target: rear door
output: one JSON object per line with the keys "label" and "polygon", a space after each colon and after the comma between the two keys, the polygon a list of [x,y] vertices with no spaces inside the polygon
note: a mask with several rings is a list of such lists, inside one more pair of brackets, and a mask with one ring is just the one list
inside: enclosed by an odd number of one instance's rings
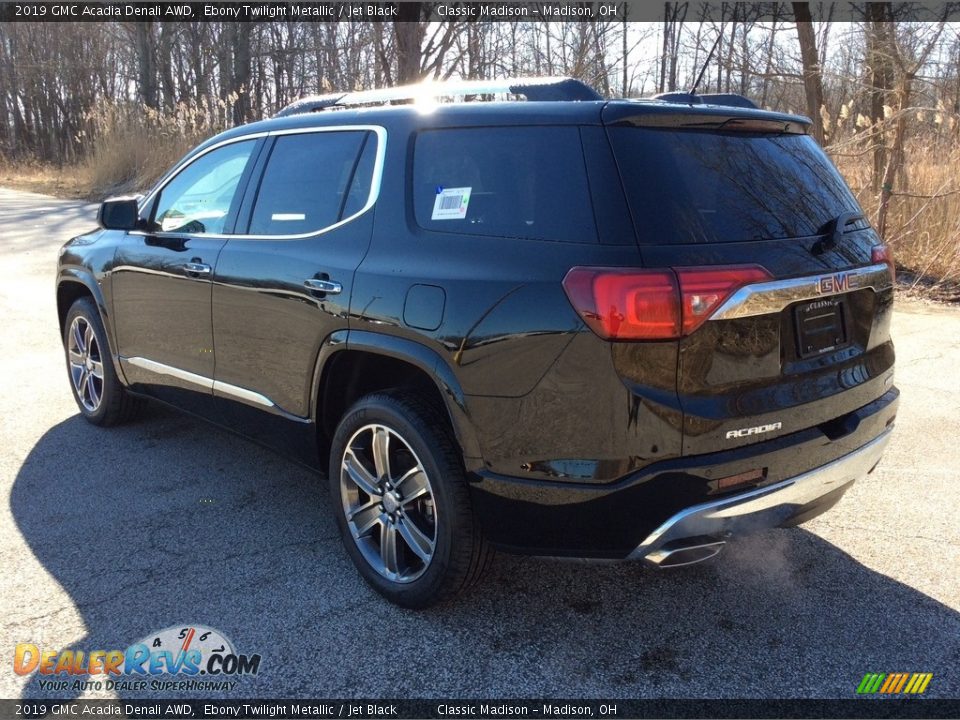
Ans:
{"label": "rear door", "polygon": [[221,251],[214,278],[212,321],[216,358],[214,394],[288,417],[305,418],[311,414],[312,380],[319,350],[325,339],[348,326],[350,301],[355,271],[369,246],[374,202],[378,194],[387,132],[382,127],[351,126],[307,129],[275,134],[264,150],[259,185],[252,181],[240,211],[237,233]]}
{"label": "rear door", "polygon": [[[847,433],[842,417],[883,394],[892,384],[893,349],[889,335],[893,279],[877,248],[880,240],[862,217],[856,200],[824,153],[798,123],[716,115],[615,117],[607,117],[609,134],[631,209],[645,266],[675,268],[683,296],[685,319],[694,316],[678,343],[677,389],[683,413],[683,454],[700,454],[748,444],[818,425],[831,437]],[[733,266],[733,284],[727,287],[723,272],[703,272]]]}

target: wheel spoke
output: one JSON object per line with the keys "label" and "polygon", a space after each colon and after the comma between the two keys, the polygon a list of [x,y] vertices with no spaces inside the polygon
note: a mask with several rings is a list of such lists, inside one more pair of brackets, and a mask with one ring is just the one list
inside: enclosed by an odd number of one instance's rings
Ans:
{"label": "wheel spoke", "polygon": [[73,323],[72,332],[74,344],[78,353],[83,357],[86,353],[86,346],[84,342],[84,335],[81,329],[81,322],[78,320]]}
{"label": "wheel spoke", "polygon": [[381,493],[376,480],[362,464],[351,448],[347,448],[344,456],[343,467],[347,472],[351,480],[358,488],[371,497],[379,497]]}
{"label": "wheel spoke", "polygon": [[71,347],[68,352],[69,352],[69,361],[74,365],[83,365],[85,359],[81,352],[76,349]]}
{"label": "wheel spoke", "polygon": [[389,451],[390,435],[386,428],[378,426],[373,429],[373,441],[372,446],[374,462],[377,475],[380,480],[391,479],[390,470]]}
{"label": "wheel spoke", "polygon": [[91,325],[87,323],[84,335],[84,352],[88,357],[92,351],[96,341]]}
{"label": "wheel spoke", "polygon": [[348,516],[349,521],[353,524],[354,536],[358,538],[368,535],[371,530],[382,520],[382,511],[380,507],[379,499],[375,499],[363,505],[350,509]]}
{"label": "wheel spoke", "polygon": [[92,361],[92,368],[90,372],[94,377],[103,380],[103,365],[101,361]]}
{"label": "wheel spoke", "polygon": [[398,521],[397,530],[407,545],[424,563],[428,563],[433,554],[434,544],[432,540],[408,517],[404,517]]}
{"label": "wheel spoke", "polygon": [[97,383],[95,378],[92,374],[88,374],[87,384],[87,388],[92,408],[95,409],[99,406],[100,400],[100,393],[97,387]]}
{"label": "wheel spoke", "polygon": [[87,397],[87,388],[89,381],[89,375],[84,368],[82,372],[77,388],[78,394],[81,400],[84,401]]}
{"label": "wheel spoke", "polygon": [[397,483],[396,486],[402,497],[402,504],[406,505],[423,496],[429,494],[430,490],[426,475],[418,465],[403,475]]}
{"label": "wheel spoke", "polygon": [[399,567],[397,551],[397,544],[396,540],[397,532],[393,525],[387,524],[382,527],[381,535],[380,552],[381,558],[388,573],[395,575],[399,573]]}

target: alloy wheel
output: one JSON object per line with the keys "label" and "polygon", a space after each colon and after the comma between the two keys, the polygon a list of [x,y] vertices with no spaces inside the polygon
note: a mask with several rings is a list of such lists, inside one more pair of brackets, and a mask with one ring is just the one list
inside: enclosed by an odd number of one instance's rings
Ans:
{"label": "alloy wheel", "polygon": [[409,583],[420,577],[427,569],[434,555],[437,537],[437,516],[432,487],[423,465],[410,446],[396,431],[384,425],[370,424],[358,429],[348,442],[341,461],[340,492],[342,506],[352,538],[365,559],[380,575],[394,582]]}
{"label": "alloy wheel", "polygon": [[94,413],[99,409],[102,401],[104,376],[103,371],[103,360],[97,339],[92,326],[84,316],[77,316],[72,322],[68,336],[68,358],[70,373],[74,388],[83,407],[89,412]]}

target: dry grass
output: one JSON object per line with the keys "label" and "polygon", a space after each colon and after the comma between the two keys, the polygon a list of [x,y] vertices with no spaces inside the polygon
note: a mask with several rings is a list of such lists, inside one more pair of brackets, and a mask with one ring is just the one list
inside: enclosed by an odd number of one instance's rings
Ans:
{"label": "dry grass", "polygon": [[207,113],[185,105],[178,106],[172,114],[164,115],[140,106],[106,105],[91,113],[87,119],[97,140],[83,166],[91,196],[104,196],[147,189],[184,154],[198,143],[226,127]]}
{"label": "dry grass", "polygon": [[6,162],[0,157],[0,186],[37,193],[70,199],[89,198],[91,194],[88,180],[82,169],[75,166],[63,167],[35,164],[17,164]]}
{"label": "dry grass", "polygon": [[[911,275],[946,285],[956,285],[960,280],[960,145],[949,146],[913,139],[907,149],[904,177],[897,181],[891,201],[888,219],[887,242],[892,248],[898,265],[909,271]],[[871,179],[871,155],[833,156],[870,220],[875,220],[879,200],[878,193],[874,192]]]}

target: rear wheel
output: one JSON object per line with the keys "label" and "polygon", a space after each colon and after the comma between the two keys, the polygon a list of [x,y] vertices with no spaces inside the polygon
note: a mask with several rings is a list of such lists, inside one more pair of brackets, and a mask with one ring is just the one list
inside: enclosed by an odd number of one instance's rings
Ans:
{"label": "rear wheel", "polygon": [[363,397],[347,412],[336,430],[331,453],[330,484],[337,520],[348,554],[366,581],[387,599],[404,607],[421,608],[448,599],[479,579],[490,558],[490,552],[473,517],[465,474],[458,450],[443,413],[407,393],[384,392]]}
{"label": "rear wheel", "polygon": [[91,298],[80,298],[71,307],[67,314],[63,338],[68,372],[75,400],[82,415],[91,423],[101,426],[114,425],[131,418],[138,404],[135,398],[131,397],[118,378],[112,362],[104,328],[97,307]]}

